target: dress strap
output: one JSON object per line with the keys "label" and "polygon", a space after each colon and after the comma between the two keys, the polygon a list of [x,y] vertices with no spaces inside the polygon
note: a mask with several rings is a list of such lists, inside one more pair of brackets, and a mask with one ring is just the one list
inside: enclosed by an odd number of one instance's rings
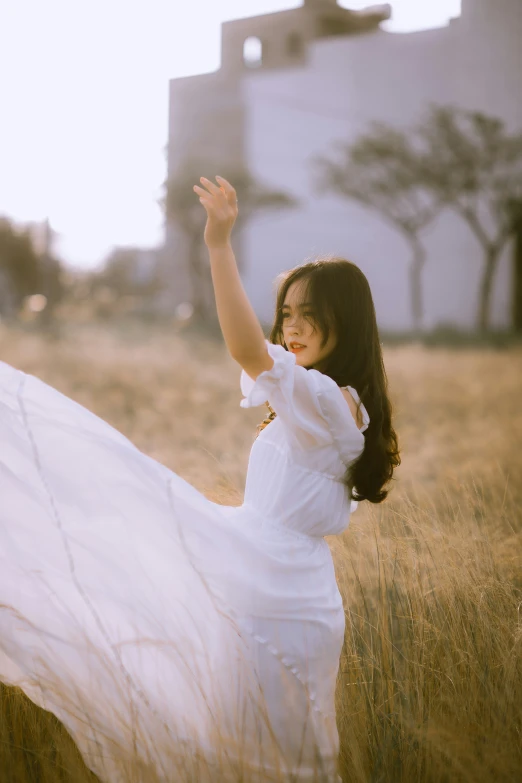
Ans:
{"label": "dress strap", "polygon": [[358,393],[354,387],[348,385],[340,388],[348,389],[354,398],[357,404],[361,403],[360,407],[363,417],[363,425],[360,429],[361,432],[364,432],[367,428],[370,422],[370,418],[367,410],[364,405],[361,401]]}

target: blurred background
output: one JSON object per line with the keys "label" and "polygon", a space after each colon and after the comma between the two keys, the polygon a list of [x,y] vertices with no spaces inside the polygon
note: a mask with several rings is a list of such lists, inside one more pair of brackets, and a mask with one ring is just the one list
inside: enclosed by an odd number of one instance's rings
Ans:
{"label": "blurred background", "polygon": [[[113,425],[148,455],[175,471],[216,503],[241,504],[249,453],[264,407],[240,412],[239,365],[228,355],[218,325],[203,233],[206,215],[192,187],[202,177],[226,176],[238,190],[239,215],[232,239],[243,283],[267,334],[272,320],[275,277],[282,271],[325,253],[346,257],[361,267],[372,287],[401,456],[385,504],[360,503],[345,533],[329,540],[348,621],[337,692],[343,782],[510,783],[521,778],[522,606],[522,349],[522,0],[404,0],[368,7],[357,0],[107,0],[15,0],[0,9],[0,359],[51,384]],[[12,781],[91,780],[47,714],[0,684],[0,770]]]}
{"label": "blurred background", "polygon": [[522,5],[518,0],[409,0],[367,7],[357,0],[238,0],[134,3],[19,0],[2,10],[0,173],[0,319],[57,329],[57,324],[132,317],[196,326],[218,333],[203,232],[205,213],[191,187],[202,176],[225,175],[237,188],[241,210],[232,239],[245,287],[264,326],[271,322],[274,299],[272,282],[278,273],[316,255],[330,253],[353,259],[369,277],[383,339],[460,340],[494,335],[505,340],[522,330],[522,103],[520,97]]}

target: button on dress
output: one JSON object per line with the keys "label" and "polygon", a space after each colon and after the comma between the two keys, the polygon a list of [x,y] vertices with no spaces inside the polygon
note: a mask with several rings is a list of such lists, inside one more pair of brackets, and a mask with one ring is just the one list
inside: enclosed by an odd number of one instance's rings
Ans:
{"label": "button on dress", "polygon": [[278,415],[255,439],[250,453],[243,504],[237,507],[214,504],[169,468],[149,457],[101,418],[35,377],[0,362],[0,681],[21,687],[35,703],[54,713],[71,733],[87,765],[104,781],[126,781],[126,772],[118,760],[122,748],[156,769],[160,780],[240,780],[278,780],[339,782],[336,769],[339,740],[335,720],[334,691],[344,633],[344,612],[326,536],[343,533],[356,506],[343,482],[346,470],[362,454],[369,415],[362,404],[363,426],[359,429],[338,385],[327,375],[295,365],[295,355],[266,341],[274,366],[253,380],[242,370],[240,380],[244,409],[269,403]]}

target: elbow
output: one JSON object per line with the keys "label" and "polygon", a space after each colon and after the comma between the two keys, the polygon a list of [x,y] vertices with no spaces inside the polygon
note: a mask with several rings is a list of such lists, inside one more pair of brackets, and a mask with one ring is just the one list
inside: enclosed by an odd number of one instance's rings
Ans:
{"label": "elbow", "polygon": [[251,353],[248,355],[233,355],[232,357],[241,367],[252,380],[255,380],[262,372],[271,370],[274,364],[274,361],[264,346],[262,351],[255,354]]}

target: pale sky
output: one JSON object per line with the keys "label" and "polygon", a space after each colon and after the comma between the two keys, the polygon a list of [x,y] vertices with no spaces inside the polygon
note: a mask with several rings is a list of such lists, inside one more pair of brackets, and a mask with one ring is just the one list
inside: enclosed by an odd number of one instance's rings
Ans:
{"label": "pale sky", "polygon": [[[163,239],[163,218],[157,202],[166,173],[165,147],[167,142],[168,78],[213,71],[220,67],[220,23],[225,20],[262,14],[302,5],[301,0],[79,0],[8,0],[0,11],[2,42],[0,49],[0,213],[20,222],[48,218],[60,236],[55,249],[60,257],[75,266],[90,267],[102,261],[113,245],[130,244],[151,247]],[[394,17],[387,29],[400,32],[443,25],[460,11],[460,0],[394,0]],[[339,0],[339,5],[355,9],[372,5],[372,0]]]}

